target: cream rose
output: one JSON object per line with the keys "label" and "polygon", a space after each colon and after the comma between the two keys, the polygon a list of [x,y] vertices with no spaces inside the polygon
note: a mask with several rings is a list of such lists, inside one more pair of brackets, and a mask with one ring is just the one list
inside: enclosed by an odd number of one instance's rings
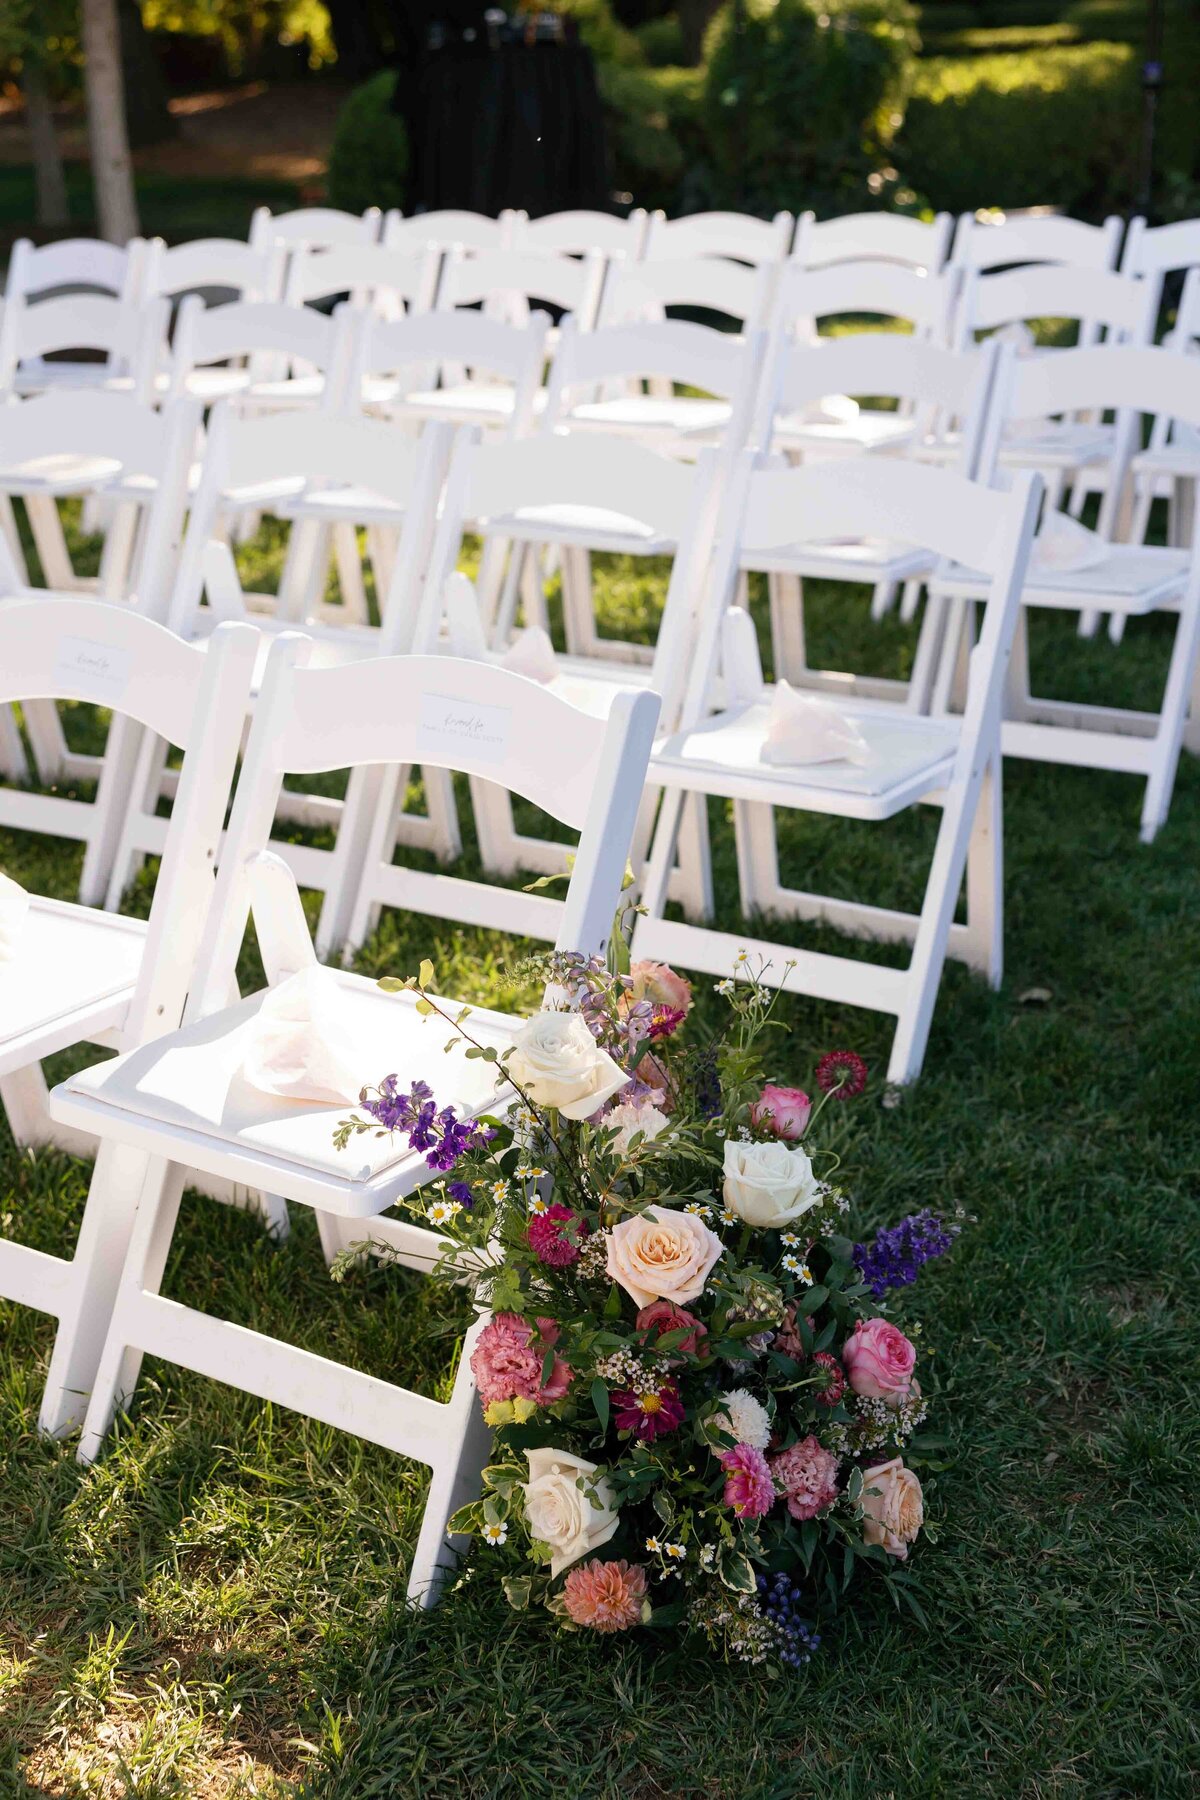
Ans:
{"label": "cream rose", "polygon": [[523,1489],[525,1517],[532,1536],[552,1549],[551,1574],[555,1576],[580,1557],[608,1542],[618,1529],[619,1517],[612,1488],[604,1477],[593,1481],[598,1466],[566,1451],[538,1447],[527,1452],[530,1479]]}
{"label": "cream rose", "polygon": [[794,1222],[818,1203],[822,1191],[806,1151],[778,1140],[765,1142],[726,1139],[724,1149],[724,1178],[723,1194],[726,1205],[748,1225],[761,1229],[780,1228]]}
{"label": "cream rose", "polygon": [[641,1308],[660,1298],[680,1305],[700,1297],[711,1269],[724,1250],[721,1240],[696,1215],[665,1208],[649,1208],[645,1213],[619,1222],[608,1234],[607,1272]]}
{"label": "cream rose", "polygon": [[881,1545],[887,1553],[902,1561],[907,1558],[909,1545],[914,1542],[923,1523],[923,1496],[920,1482],[916,1474],[907,1469],[899,1456],[863,1472],[862,1514],[863,1536],[868,1544]]}
{"label": "cream rose", "polygon": [[571,1120],[587,1119],[628,1082],[629,1076],[593,1038],[579,1013],[550,1010],[531,1017],[517,1033],[505,1065],[510,1076],[537,1104],[555,1108]]}

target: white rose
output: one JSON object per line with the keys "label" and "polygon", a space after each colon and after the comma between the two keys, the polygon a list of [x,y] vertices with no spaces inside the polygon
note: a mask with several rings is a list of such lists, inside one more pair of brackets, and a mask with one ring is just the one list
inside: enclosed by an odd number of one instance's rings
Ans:
{"label": "white rose", "polygon": [[556,1108],[569,1120],[587,1119],[630,1080],[628,1075],[594,1039],[582,1017],[577,1012],[545,1011],[530,1018],[517,1033],[505,1065],[512,1079],[539,1105]]}
{"label": "white rose", "polygon": [[791,1223],[818,1204],[822,1191],[807,1153],[780,1140],[765,1142],[726,1139],[724,1149],[724,1176],[723,1194],[726,1205],[747,1224],[762,1229],[779,1228]]}
{"label": "white rose", "polygon": [[553,1577],[583,1555],[604,1545],[616,1532],[619,1522],[613,1490],[605,1478],[593,1481],[586,1479],[596,1474],[597,1465],[563,1450],[539,1448],[527,1451],[530,1480],[524,1485],[525,1515],[532,1536],[548,1545],[553,1552],[550,1568]]}
{"label": "white rose", "polygon": [[628,1150],[632,1137],[640,1132],[646,1142],[656,1139],[669,1125],[669,1117],[648,1099],[637,1104],[623,1103],[612,1107],[605,1115],[603,1121],[605,1128],[617,1130],[612,1147],[618,1155],[624,1155]]}
{"label": "white rose", "polygon": [[682,1305],[702,1294],[709,1273],[724,1249],[722,1242],[696,1215],[670,1209],[656,1207],[617,1223],[608,1233],[607,1272],[641,1308],[660,1298]]}

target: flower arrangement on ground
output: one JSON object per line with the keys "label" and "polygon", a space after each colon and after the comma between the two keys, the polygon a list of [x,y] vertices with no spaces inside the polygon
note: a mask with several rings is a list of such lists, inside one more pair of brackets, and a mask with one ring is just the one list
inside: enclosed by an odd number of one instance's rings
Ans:
{"label": "flower arrangement on ground", "polygon": [[697,1633],[726,1658],[801,1667],[818,1643],[817,1629],[844,1601],[859,1565],[872,1566],[914,1605],[906,1562],[924,1523],[921,1428],[928,1407],[917,1370],[919,1328],[895,1322],[921,1264],[947,1251],[959,1228],[923,1211],[861,1244],[851,1238],[831,1127],[841,1106],[863,1091],[868,1071],[853,1052],[832,1051],[815,1066],[815,1096],[775,1080],[776,994],[746,960],[716,990],[725,1003],[719,1030],[700,1031],[689,983],[666,965],[620,962],[555,953],[538,961],[560,1006],[531,1017],[504,1052],[471,1041],[469,1015],[435,998],[430,964],[402,986],[496,1066],[500,1103],[488,1118],[462,1122],[421,1084],[403,1096],[389,1078],[338,1131],[404,1130],[441,1178],[410,1203],[445,1236],[439,1271],[454,1281],[472,1277],[491,1315],[475,1339],[470,1365],[495,1447],[479,1499],[456,1514],[451,1530],[475,1535],[515,1608],[546,1608],[564,1628],[614,1635],[645,1626]]}

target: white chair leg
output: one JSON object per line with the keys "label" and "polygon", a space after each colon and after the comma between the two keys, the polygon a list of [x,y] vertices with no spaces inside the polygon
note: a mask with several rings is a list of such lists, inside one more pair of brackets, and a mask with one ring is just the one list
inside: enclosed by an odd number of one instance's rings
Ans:
{"label": "white chair leg", "polygon": [[6,705],[0,707],[0,778],[15,784],[26,784],[31,778],[31,772],[13,708]]}
{"label": "white chair leg", "polygon": [[991,989],[999,990],[1003,976],[1003,849],[1002,758],[995,755],[983,777],[967,853],[966,909],[970,966],[986,978]]}
{"label": "white chair leg", "polygon": [[282,618],[298,622],[313,615],[323,598],[330,557],[330,526],[312,517],[301,517],[294,522],[289,533],[283,568],[278,585],[277,610]]}
{"label": "white chair leg", "polygon": [[744,918],[770,912],[779,890],[778,853],[774,809],[765,803],[734,801],[733,814],[741,911]]}
{"label": "white chair leg", "polygon": [[470,1358],[478,1335],[487,1322],[487,1315],[481,1315],[469,1330],[462,1345],[447,1421],[447,1450],[445,1458],[432,1471],[420,1530],[411,1563],[408,1590],[409,1602],[427,1609],[435,1605],[443,1579],[453,1566],[455,1552],[446,1530],[449,1519],[457,1510],[477,1497],[490,1448],[490,1432],[485,1425],[470,1369]]}
{"label": "white chair leg", "polygon": [[51,1117],[48,1106],[48,1091],[40,1063],[35,1062],[0,1076],[0,1106],[6,1115],[14,1142],[21,1148],[54,1147],[73,1155],[90,1158],[96,1154],[96,1139],[74,1128],[57,1123]]}
{"label": "white chair leg", "polygon": [[41,568],[44,585],[63,592],[82,587],[81,578],[76,574],[68,553],[56,501],[48,495],[25,495],[25,511]]}
{"label": "white chair leg", "polygon": [[57,1438],[79,1425],[87,1408],[111,1324],[113,1309],[150,1159],[144,1153],[119,1144],[103,1143],[99,1148],[71,1270],[69,1284],[51,1358],[39,1419],[41,1431]]}
{"label": "white chair leg", "polygon": [[21,707],[38,780],[46,787],[54,787],[64,780],[67,746],[60,719],[54,702],[50,700],[26,700]]}
{"label": "white chair leg", "polygon": [[808,671],[803,606],[803,588],[799,577],[785,573],[774,572],[767,574],[774,674],[776,680],[785,679],[791,682],[802,682]]}
{"label": "white chair leg", "polygon": [[902,591],[900,607],[900,618],[902,623],[909,624],[914,620],[918,609],[922,584],[920,580],[909,580],[904,583]]}
{"label": "white chair leg", "polygon": [[355,893],[362,871],[381,790],[383,771],[375,765],[351,770],[337,832],[330,873],[322,901],[314,945],[318,960],[327,961],[343,947],[348,937]]}
{"label": "white chair leg", "polygon": [[[105,904],[111,911],[119,907],[125,884],[132,879],[138,859],[125,852],[139,808],[153,811],[166,758],[166,744],[126,715],[115,715],[111,721],[96,799],[91,833],[86,845],[79,889],[80,903],[87,905]],[[120,884],[113,894],[113,882],[119,880]]]}
{"label": "white chair leg", "polygon": [[1154,745],[1153,763],[1146,785],[1140,823],[1140,838],[1143,843],[1151,843],[1168,816],[1183,738],[1189,701],[1197,681],[1197,660],[1200,653],[1200,583],[1193,581],[1177,621],[1175,640]]}
{"label": "white chair leg", "polygon": [[[135,1201],[136,1213],[116,1288],[110,1321],[105,1334],[84,1419],[77,1457],[85,1465],[96,1459],[117,1410],[128,1404],[138,1380],[143,1352],[137,1343],[136,1314],[141,1295],[159,1291],[182,1196],[185,1172],[181,1165],[143,1156],[144,1179]],[[94,1178],[92,1193],[102,1193]]]}
{"label": "white chair leg", "polygon": [[347,622],[362,624],[369,624],[369,611],[356,529],[352,523],[340,521],[333,527],[333,543],[341,597]]}

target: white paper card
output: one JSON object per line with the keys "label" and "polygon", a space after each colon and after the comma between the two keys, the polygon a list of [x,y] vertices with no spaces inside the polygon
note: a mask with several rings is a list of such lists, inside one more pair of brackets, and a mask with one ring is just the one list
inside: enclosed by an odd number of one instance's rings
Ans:
{"label": "white paper card", "polygon": [[504,760],[509,746],[512,720],[511,708],[426,692],[421,697],[418,737],[418,753],[423,750],[454,765],[455,753],[467,753],[474,762],[497,764]]}
{"label": "white paper card", "polygon": [[87,693],[89,697],[108,704],[116,703],[123,696],[132,668],[132,656],[130,651],[79,637],[69,636],[60,640],[55,662],[55,675],[71,686]]}

